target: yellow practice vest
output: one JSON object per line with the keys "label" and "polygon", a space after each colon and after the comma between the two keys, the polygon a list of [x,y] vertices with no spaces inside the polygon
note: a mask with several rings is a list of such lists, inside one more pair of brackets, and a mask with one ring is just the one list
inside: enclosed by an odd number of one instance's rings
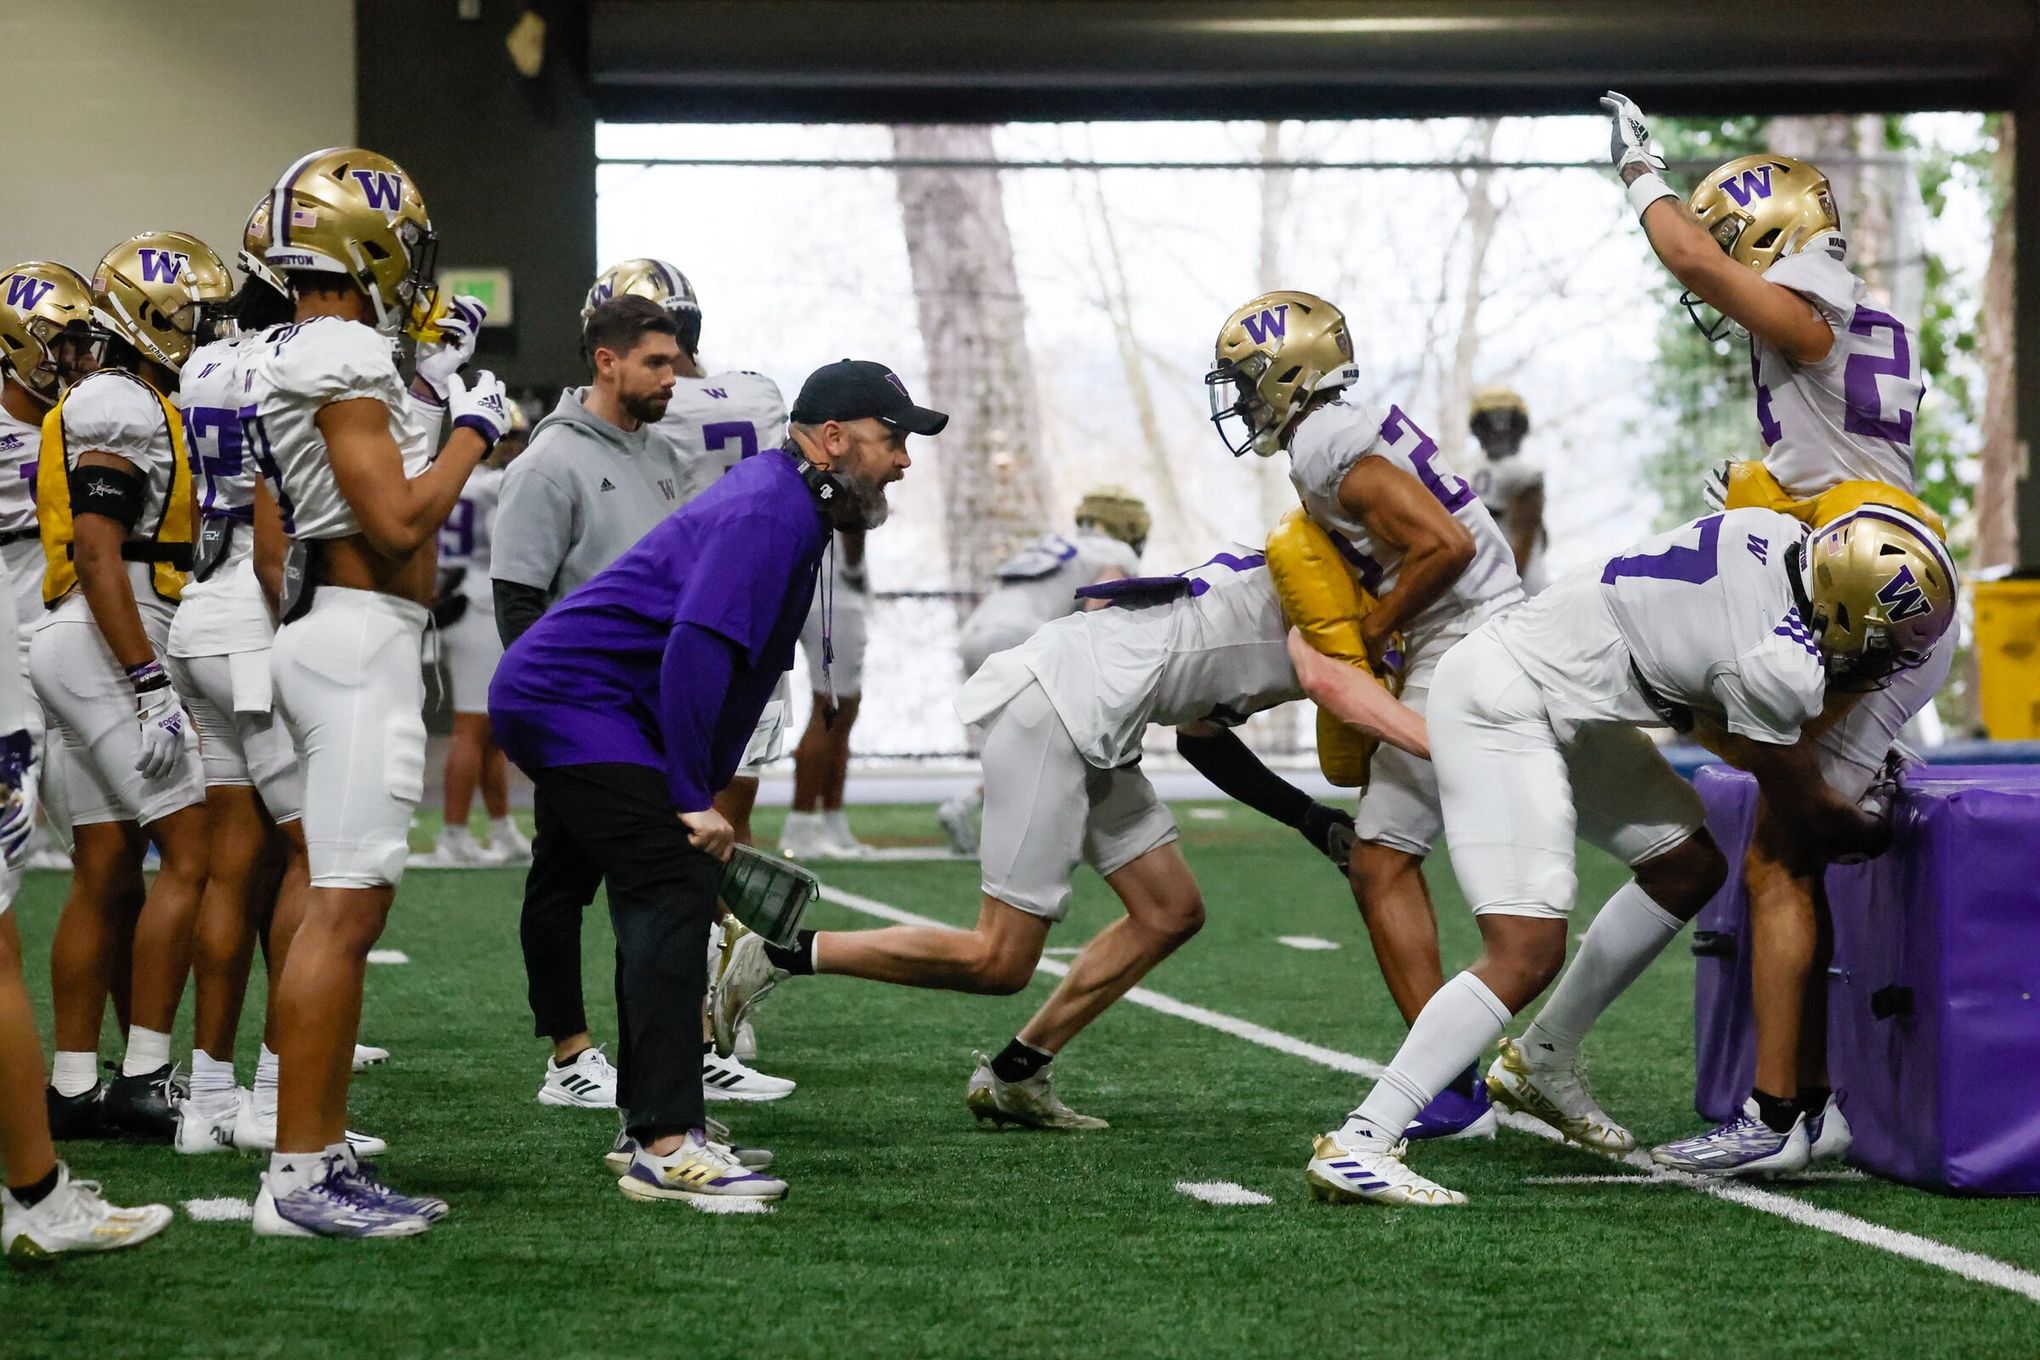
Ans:
{"label": "yellow practice vest", "polygon": [[[162,407],[174,454],[172,475],[166,503],[154,534],[147,539],[133,539],[122,546],[123,560],[153,563],[153,587],[158,597],[174,603],[180,599],[192,563],[195,515],[193,479],[186,448],[181,414],[163,395],[136,378]],[[78,583],[73,555],[74,531],[69,482],[69,461],[64,441],[62,416],[65,398],[61,398],[45,417],[35,487],[38,526],[46,563],[42,593],[46,608],[54,608]]]}
{"label": "yellow practice vest", "polygon": [[1812,497],[1794,500],[1760,459],[1730,463],[1725,508],[1765,508],[1789,515],[1816,528],[1867,504],[1895,509],[1917,519],[1945,542],[1946,530],[1940,516],[1915,496],[1888,483],[1868,480],[1848,480]]}

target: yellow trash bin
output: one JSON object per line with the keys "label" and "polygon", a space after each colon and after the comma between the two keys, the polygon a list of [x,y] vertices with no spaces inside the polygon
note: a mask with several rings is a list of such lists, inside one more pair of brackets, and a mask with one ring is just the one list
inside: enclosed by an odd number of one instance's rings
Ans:
{"label": "yellow trash bin", "polygon": [[2040,580],[2003,579],[1974,583],[1975,637],[1979,670],[1981,715],[1988,737],[1994,740],[2040,740]]}

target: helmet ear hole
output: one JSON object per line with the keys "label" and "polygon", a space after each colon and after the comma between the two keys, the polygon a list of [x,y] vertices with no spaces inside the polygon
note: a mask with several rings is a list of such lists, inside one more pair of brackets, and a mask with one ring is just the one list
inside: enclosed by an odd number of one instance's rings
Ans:
{"label": "helmet ear hole", "polygon": [[1284,372],[1277,378],[1277,382],[1284,384],[1293,383],[1301,372],[1301,366],[1292,366]]}
{"label": "helmet ear hole", "polygon": [[1851,626],[1846,604],[1838,601],[1835,606],[1835,620],[1838,627],[1845,633],[1851,630]]}

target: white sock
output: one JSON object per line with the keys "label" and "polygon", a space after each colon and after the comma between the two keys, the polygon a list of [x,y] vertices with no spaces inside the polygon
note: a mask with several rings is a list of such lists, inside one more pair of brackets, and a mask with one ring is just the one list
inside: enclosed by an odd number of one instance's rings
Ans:
{"label": "white sock", "polygon": [[821,814],[823,825],[832,833],[847,838],[852,834],[848,826],[845,808],[825,809]]}
{"label": "white sock", "polygon": [[140,1026],[131,1025],[128,1032],[127,1047],[121,1070],[123,1077],[143,1076],[155,1072],[169,1063],[171,1036],[167,1033],[150,1030]]}
{"label": "white sock", "polygon": [[1472,972],[1462,972],[1446,982],[1421,1011],[1391,1063],[1350,1119],[1370,1125],[1375,1134],[1391,1142],[1400,1140],[1411,1119],[1499,1037],[1511,1017],[1508,1008]]}
{"label": "white sock", "polygon": [[55,1052],[52,1068],[51,1084],[61,1096],[72,1097],[82,1095],[93,1089],[98,1080],[98,1054],[91,1051],[60,1051]]}
{"label": "white sock", "polygon": [[795,840],[803,834],[811,835],[821,830],[823,826],[823,814],[816,812],[806,812],[789,810],[786,817],[781,840]]}
{"label": "white sock", "polygon": [[1576,954],[1524,1035],[1523,1044],[1533,1063],[1565,1066],[1571,1063],[1583,1038],[1606,1008],[1644,971],[1686,924],[1664,910],[1632,879],[1612,895],[1590,926]]}
{"label": "white sock", "polygon": [[295,1191],[318,1183],[326,1175],[328,1152],[308,1152],[294,1153],[272,1152],[267,1177],[269,1189],[273,1197],[280,1199]]}
{"label": "white sock", "polygon": [[439,844],[444,845],[448,843],[472,842],[472,834],[467,824],[449,824],[443,827]]}
{"label": "white sock", "polygon": [[278,1055],[265,1043],[261,1048],[253,1089],[257,1114],[269,1117],[274,1117],[277,1106],[280,1066]]}
{"label": "white sock", "polygon": [[512,838],[521,838],[522,834],[513,815],[508,814],[491,820],[492,843],[497,837]]}
{"label": "white sock", "polygon": [[232,1060],[217,1060],[202,1050],[194,1048],[192,1056],[192,1074],[190,1082],[190,1095],[193,1101],[208,1109],[216,1109],[232,1097],[236,1087],[235,1069]]}

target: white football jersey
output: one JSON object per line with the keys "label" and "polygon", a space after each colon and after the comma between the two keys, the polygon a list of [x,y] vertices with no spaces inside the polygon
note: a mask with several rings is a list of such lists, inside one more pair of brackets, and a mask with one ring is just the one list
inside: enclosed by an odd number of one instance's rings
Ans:
{"label": "white football jersey", "polygon": [[462,589],[471,599],[490,600],[490,554],[491,532],[500,496],[504,471],[479,464],[468,478],[461,495],[439,534],[439,568],[443,570],[466,568]]}
{"label": "white football jersey", "polygon": [[1912,447],[1917,411],[1924,389],[1917,335],[1874,303],[1867,285],[1846,266],[1847,239],[1833,232],[1814,237],[1798,252],[1776,261],[1763,276],[1804,296],[1834,331],[1834,345],[1819,363],[1800,365],[1753,335],[1749,338],[1757,420],[1767,467],[1792,496],[1804,499],[1851,479],[1880,481],[1911,492],[1916,489]]}
{"label": "white football jersey", "polygon": [[1302,697],[1286,645],[1287,625],[1262,553],[1241,545],[1174,577],[1136,578],[1120,585],[1120,603],[1051,620],[1022,645],[992,657],[960,690],[956,709],[965,724],[982,723],[1033,681],[1038,681],[1087,763],[1099,768],[1117,768],[1139,757],[1146,726],[1208,720],[1232,726],[1254,713]]}
{"label": "white football jersey", "polygon": [[1512,551],[1495,522],[1470,485],[1443,462],[1437,444],[1409,420],[1400,407],[1391,407],[1387,415],[1338,399],[1314,411],[1297,426],[1288,450],[1291,479],[1309,516],[1332,536],[1368,591],[1379,597],[1396,586],[1402,560],[1400,549],[1374,540],[1359,518],[1346,511],[1339,501],[1339,488],[1349,472],[1365,457],[1380,457],[1416,478],[1473,536],[1477,555],[1453,585],[1408,623],[1405,631],[1412,650],[1422,646],[1428,635],[1457,618],[1487,606],[1518,598],[1521,592]]}
{"label": "white football jersey", "polygon": [[786,436],[787,408],[781,392],[771,379],[749,371],[733,371],[701,378],[679,378],[669,405],[658,425],[676,447],[685,479],[682,500],[690,499],[745,457],[782,444]]}
{"label": "white football jersey", "polygon": [[1807,527],[1790,517],[1765,509],[1739,509],[1711,515],[1646,540],[1603,564],[1569,575],[1546,592],[1487,625],[1542,689],[1552,719],[1563,727],[1595,722],[1664,725],[1662,702],[1712,716],[1738,735],[1773,744],[1790,744],[1824,706],[1826,682],[1824,662],[1802,616],[1786,552],[1802,541]]}
{"label": "white football jersey", "polygon": [[[69,390],[62,403],[64,451],[70,468],[74,471],[82,454],[92,451],[109,452],[125,460],[144,476],[146,484],[142,513],[129,535],[129,541],[149,541],[160,525],[172,483],[177,454],[165,412],[154,391],[137,377],[119,370],[101,370],[83,378]],[[159,597],[154,589],[152,564],[131,561],[127,566],[136,601],[146,624],[166,626],[175,606]],[[44,619],[92,619],[82,589],[74,588]]]}
{"label": "white football jersey", "polygon": [[1012,639],[1007,645],[1017,643],[1051,620],[1079,609],[1082,602],[1073,593],[1108,572],[1129,577],[1138,574],[1139,559],[1129,544],[1086,527],[1067,535],[1046,533],[996,568],[996,584],[962,625],[964,634],[996,633]]}
{"label": "white football jersey", "polygon": [[[1490,459],[1475,440],[1466,457],[1465,478],[1508,541],[1507,523],[1510,507],[1518,496],[1544,486],[1545,474],[1541,465],[1521,453],[1500,459]],[[1545,557],[1548,535],[1541,530],[1519,575],[1525,594],[1533,594],[1542,589],[1545,582]]]}
{"label": "white football jersey", "polygon": [[37,530],[34,496],[34,485],[41,442],[41,425],[21,422],[0,406],[0,535]]}
{"label": "white football jersey", "polygon": [[185,587],[168,639],[168,654],[185,658],[230,654],[265,649],[273,638],[274,624],[253,567],[253,497],[260,470],[244,448],[240,411],[243,390],[242,357],[261,336],[228,338],[196,349],[183,368],[178,400],[184,419],[187,453],[193,465],[197,507],[201,520],[232,521],[228,548],[205,581],[193,577]]}
{"label": "white football jersey", "polygon": [[327,404],[372,398],[389,410],[392,435],[405,451],[407,476],[423,469],[407,441],[408,395],[387,341],[368,325],[335,317],[322,317],[269,330],[246,345],[242,415],[250,449],[276,493],[286,532],[301,539],[332,539],[358,534],[359,526],[338,487],[316,417]]}

